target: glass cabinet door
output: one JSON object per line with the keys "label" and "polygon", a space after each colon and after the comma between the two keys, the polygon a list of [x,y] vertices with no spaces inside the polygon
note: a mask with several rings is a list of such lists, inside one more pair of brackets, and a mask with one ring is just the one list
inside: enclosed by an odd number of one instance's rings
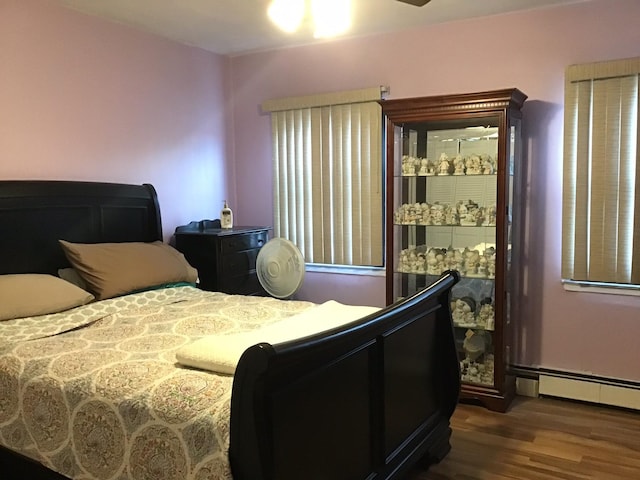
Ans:
{"label": "glass cabinet door", "polygon": [[397,185],[393,221],[395,247],[394,296],[399,298],[410,295],[430,284],[446,270],[458,270],[462,280],[453,288],[451,302],[452,315],[457,339],[463,381],[494,386],[494,366],[492,333],[495,328],[495,302],[498,118],[486,117],[480,123],[474,119],[462,124],[455,121],[434,124],[430,122],[404,123],[396,126],[398,153],[400,159],[394,180]]}
{"label": "glass cabinet door", "polygon": [[461,278],[451,291],[450,304],[462,379],[461,399],[477,399],[493,410],[504,411],[515,394],[515,376],[510,372],[513,313],[512,303],[520,289],[520,273],[518,264],[520,195],[520,135],[521,109],[527,96],[515,88],[489,92],[381,101],[386,122],[387,188],[387,303],[412,295],[435,281],[446,270],[456,270]]}

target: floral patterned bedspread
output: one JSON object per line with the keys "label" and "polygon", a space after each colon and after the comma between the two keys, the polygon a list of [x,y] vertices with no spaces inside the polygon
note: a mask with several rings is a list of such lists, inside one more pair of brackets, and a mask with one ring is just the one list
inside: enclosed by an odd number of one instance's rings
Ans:
{"label": "floral patterned bedspread", "polygon": [[312,306],[310,302],[277,300],[272,298],[236,296],[198,290],[192,287],[174,287],[105,300],[57,314],[0,322],[0,443],[72,479],[155,480],[180,480],[231,479],[228,457],[230,405],[232,377],[181,367],[175,361],[175,351],[183,345],[209,334],[247,331],[298,313]]}

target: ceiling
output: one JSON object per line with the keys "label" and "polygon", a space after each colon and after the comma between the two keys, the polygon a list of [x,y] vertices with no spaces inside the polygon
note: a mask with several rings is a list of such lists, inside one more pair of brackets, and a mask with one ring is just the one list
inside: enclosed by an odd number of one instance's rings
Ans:
{"label": "ceiling", "polygon": [[[314,39],[310,22],[306,21],[300,30],[294,34],[286,34],[278,30],[267,17],[266,12],[270,0],[54,0],[72,9],[106,18],[186,44],[196,46],[222,55],[236,55],[263,50],[308,44],[323,41]],[[346,36],[360,36],[412,28],[425,25],[536,8],[545,8],[562,4],[575,3],[589,0],[433,0],[425,6],[418,7],[393,0],[352,0],[352,29]]]}

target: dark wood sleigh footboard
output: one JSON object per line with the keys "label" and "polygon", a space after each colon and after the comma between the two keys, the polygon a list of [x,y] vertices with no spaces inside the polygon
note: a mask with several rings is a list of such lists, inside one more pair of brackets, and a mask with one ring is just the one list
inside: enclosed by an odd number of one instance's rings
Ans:
{"label": "dark wood sleigh footboard", "polygon": [[460,375],[449,306],[449,291],[459,279],[456,272],[447,272],[431,286],[413,296],[366,317],[355,325],[279,345],[259,344],[246,350],[238,365],[234,379],[231,408],[230,457],[234,480],[388,479],[399,478],[418,462],[429,464],[440,461],[450,449],[450,418],[457,404],[460,387]]}
{"label": "dark wood sleigh footboard", "polygon": [[[450,450],[450,418],[457,405],[460,386],[460,373],[455,348],[449,304],[450,290],[458,280],[457,272],[445,274],[431,286],[415,295],[365,318],[355,324],[299,340],[276,345],[258,344],[246,350],[239,362],[234,379],[231,403],[230,446],[229,454],[234,480],[314,480],[400,479],[417,463],[427,465],[440,461]],[[64,477],[27,458],[0,447],[0,477],[42,480],[60,480]]]}

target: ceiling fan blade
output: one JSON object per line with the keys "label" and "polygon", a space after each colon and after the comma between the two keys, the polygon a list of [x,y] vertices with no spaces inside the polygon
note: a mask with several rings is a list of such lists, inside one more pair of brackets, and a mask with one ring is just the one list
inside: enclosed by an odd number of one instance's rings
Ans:
{"label": "ceiling fan blade", "polygon": [[396,0],[398,1],[420,7],[425,5],[431,1],[432,0]]}

